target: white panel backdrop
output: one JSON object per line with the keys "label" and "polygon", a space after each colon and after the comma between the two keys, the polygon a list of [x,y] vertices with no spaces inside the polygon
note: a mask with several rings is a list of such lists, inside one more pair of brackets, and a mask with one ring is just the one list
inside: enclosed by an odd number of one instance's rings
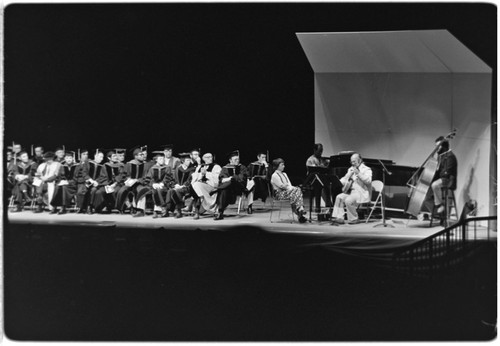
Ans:
{"label": "white panel backdrop", "polygon": [[345,150],[359,151],[364,157],[390,159],[401,165],[419,166],[434,148],[434,141],[438,136],[448,134],[454,127],[458,129],[457,137],[450,143],[459,161],[457,196],[459,209],[463,207],[465,200],[476,199],[479,205],[479,215],[489,215],[490,192],[489,175],[490,169],[491,79],[490,74],[468,73],[315,73],[315,141],[324,144],[324,155],[329,156]]}

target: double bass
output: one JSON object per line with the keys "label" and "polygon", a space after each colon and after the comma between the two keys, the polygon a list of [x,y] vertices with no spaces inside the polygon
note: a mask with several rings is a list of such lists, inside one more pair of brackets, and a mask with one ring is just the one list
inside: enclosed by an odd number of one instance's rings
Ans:
{"label": "double bass", "polygon": [[[416,217],[420,212],[430,187],[438,166],[438,162],[435,155],[442,143],[446,140],[452,139],[456,134],[456,128],[445,137],[445,138],[437,143],[435,148],[412,177],[407,184],[410,188],[408,204],[405,213],[412,215]],[[422,171],[415,185],[409,183],[413,181],[415,176],[420,171]]]}

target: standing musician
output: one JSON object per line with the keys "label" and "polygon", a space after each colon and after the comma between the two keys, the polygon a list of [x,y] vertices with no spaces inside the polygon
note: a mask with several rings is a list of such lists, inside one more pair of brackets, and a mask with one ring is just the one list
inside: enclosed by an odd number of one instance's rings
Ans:
{"label": "standing musician", "polygon": [[14,200],[16,204],[16,209],[12,212],[18,212],[22,211],[24,204],[31,201],[30,195],[32,191],[32,184],[33,178],[36,172],[37,164],[29,159],[27,151],[22,151],[18,154],[19,158],[16,164],[11,165],[9,174],[13,177],[14,187],[13,185],[12,195],[14,196]]}
{"label": "standing musician", "polygon": [[218,193],[217,197],[218,213],[214,218],[214,220],[221,220],[224,218],[223,214],[228,205],[236,202],[237,196],[241,196],[246,190],[248,172],[246,167],[240,163],[239,151],[233,151],[229,156],[229,163],[223,167],[219,176],[219,184],[216,190],[210,192],[211,195]]}
{"label": "standing musician", "polygon": [[266,159],[266,154],[260,151],[257,155],[257,161],[251,163],[248,167],[248,171],[249,179],[246,187],[249,192],[247,198],[248,202],[247,213],[252,215],[253,209],[252,205],[256,197],[256,199],[260,198],[264,203],[269,195],[269,181],[267,176],[268,172],[269,165]]}
{"label": "standing musician", "polygon": [[[327,174],[326,170],[329,165],[329,160],[322,157],[323,151],[323,145],[320,143],[315,143],[313,149],[313,154],[308,158],[306,162],[307,174],[308,176],[306,180],[308,181],[312,180],[311,175],[314,174],[322,181],[313,184],[313,193],[315,201],[315,206],[316,212],[320,212],[321,199],[322,195],[327,208],[332,208],[333,205],[332,200],[332,195],[334,195],[333,186],[333,180],[331,175]],[[324,168],[326,172],[314,172],[313,174],[311,167],[317,167]],[[338,178],[335,178],[335,180],[338,185]]]}
{"label": "standing musician", "polygon": [[147,188],[144,179],[147,173],[145,170],[143,147],[134,147],[132,152],[134,156],[134,159],[126,163],[124,171],[124,176],[125,180],[123,185],[118,192],[115,208],[123,213],[125,204],[130,192],[133,196],[133,205],[136,210],[137,211],[132,213],[132,217],[138,217],[145,216],[145,199],[138,200],[137,196],[140,191]]}
{"label": "standing musician", "polygon": [[354,224],[359,223],[357,211],[357,206],[362,203],[370,202],[372,189],[371,185],[372,179],[372,169],[363,164],[361,156],[357,153],[355,153],[350,157],[351,166],[344,177],[340,179],[340,180],[344,187],[343,192],[336,197],[335,203],[332,215],[334,219],[333,224],[339,223],[344,224],[344,206],[347,210],[348,224]]}
{"label": "standing musician", "polygon": [[204,164],[198,166],[192,176],[192,182],[191,186],[194,191],[193,198],[195,212],[194,213],[194,219],[199,219],[201,205],[206,211],[215,212],[217,197],[209,193],[217,189],[219,182],[219,175],[221,171],[221,167],[217,164],[213,162],[213,155],[210,153],[205,153],[202,158],[204,162]]}
{"label": "standing musician", "polygon": [[77,184],[75,174],[78,165],[74,163],[74,152],[70,151],[66,151],[64,159],[65,161],[61,166],[58,177],[57,177],[54,195],[50,203],[54,208],[49,214],[53,214],[57,213],[57,207],[60,206],[62,207],[58,214],[66,214],[67,210],[66,210],[70,205],[71,202],[77,191]]}
{"label": "standing musician", "polygon": [[37,204],[37,209],[33,212],[38,213],[43,212],[43,203],[44,205],[43,197],[46,191],[48,195],[48,199],[49,207],[52,210],[53,207],[50,204],[52,197],[54,193],[55,186],[55,182],[59,174],[61,165],[60,163],[54,160],[55,156],[54,152],[48,152],[44,154],[44,162],[38,166],[33,181],[33,186],[36,186]]}
{"label": "standing musician", "polygon": [[449,147],[449,141],[441,136],[435,140],[436,145],[439,145],[438,154],[438,167],[431,186],[434,198],[434,205],[438,208],[437,211],[440,214],[444,212],[444,209],[442,193],[442,188],[445,187],[452,190],[456,190],[457,176],[457,159],[455,155]]}
{"label": "standing musician", "polygon": [[174,181],[174,186],[167,193],[166,202],[166,208],[167,212],[175,209],[175,218],[181,218],[185,199],[189,197],[193,192],[191,188],[191,178],[195,168],[192,164],[190,153],[181,153],[180,155],[181,164],[173,171]]}

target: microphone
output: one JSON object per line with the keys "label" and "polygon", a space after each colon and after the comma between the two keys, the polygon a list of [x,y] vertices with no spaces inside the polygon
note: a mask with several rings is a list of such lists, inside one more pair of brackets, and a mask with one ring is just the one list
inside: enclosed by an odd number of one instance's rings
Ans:
{"label": "microphone", "polygon": [[377,159],[378,162],[382,165],[383,169],[388,175],[392,175],[392,172],[388,171],[386,167],[380,159]]}

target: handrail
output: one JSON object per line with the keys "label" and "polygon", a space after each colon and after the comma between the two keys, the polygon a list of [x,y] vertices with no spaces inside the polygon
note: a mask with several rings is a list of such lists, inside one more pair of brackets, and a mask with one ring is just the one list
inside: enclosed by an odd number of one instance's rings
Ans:
{"label": "handrail", "polygon": [[[497,216],[488,216],[484,217],[476,217],[464,219],[432,235],[400,249],[393,253],[393,268],[409,271],[410,275],[414,274],[432,277],[435,271],[448,268],[463,261],[478,245],[483,243],[475,243],[479,239],[478,234],[477,221],[493,221],[497,220]],[[490,227],[485,228],[487,233],[485,239],[490,241]],[[470,232],[469,223],[474,223],[471,234]],[[468,240],[471,235],[474,241],[471,245]]]}
{"label": "handrail", "polygon": [[486,216],[484,217],[479,217],[467,218],[460,221],[442,230],[427,237],[405,247],[395,252],[394,255],[395,256],[400,253],[410,250],[412,248],[418,247],[423,244],[432,239],[443,235],[453,230],[471,222],[484,221],[493,221],[497,219],[497,216]]}

